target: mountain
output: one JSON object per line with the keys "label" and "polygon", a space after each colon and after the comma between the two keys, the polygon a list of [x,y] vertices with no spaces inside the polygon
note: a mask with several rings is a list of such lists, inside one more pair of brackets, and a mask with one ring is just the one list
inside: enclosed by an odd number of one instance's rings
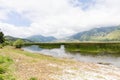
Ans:
{"label": "mountain", "polygon": [[[26,42],[53,42],[51,41],[60,42],[72,42],[87,41],[120,41],[120,26],[110,26],[106,27],[94,28],[93,29],[86,31],[80,32],[71,36],[61,39],[58,39],[58,40],[54,37],[50,36],[46,37],[41,35],[35,35],[28,37],[24,39],[21,40],[24,40]],[[10,41],[14,41],[18,39],[22,39],[21,38],[17,38],[10,36],[5,36],[5,39]]]}
{"label": "mountain", "polygon": [[10,41],[16,41],[17,39],[21,39],[25,42],[33,42],[31,41],[26,39],[18,38],[10,36],[5,36],[5,38],[4,36],[5,40]]}
{"label": "mountain", "polygon": [[112,26],[110,27],[104,27],[96,28],[86,31],[80,32],[69,37],[68,39],[72,40],[87,41],[120,41],[120,26]]}
{"label": "mountain", "polygon": [[34,35],[32,36],[26,38],[26,39],[36,42],[48,42],[55,41],[57,39],[54,37],[50,36],[46,37],[41,35]]}

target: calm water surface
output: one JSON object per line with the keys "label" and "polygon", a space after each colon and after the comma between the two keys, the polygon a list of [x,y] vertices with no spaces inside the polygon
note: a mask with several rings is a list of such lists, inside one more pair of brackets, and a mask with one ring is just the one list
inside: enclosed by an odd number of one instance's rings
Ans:
{"label": "calm water surface", "polygon": [[70,53],[65,51],[65,49],[64,45],[61,45],[60,48],[48,49],[43,49],[38,46],[34,45],[32,46],[24,47],[22,48],[23,50],[35,53],[41,53],[39,54],[49,55],[54,57],[67,58],[71,58],[79,61],[88,62],[100,63],[105,64],[116,65],[114,66],[120,67],[120,57],[104,56],[106,55],[102,56],[86,56],[82,55],[79,53]]}

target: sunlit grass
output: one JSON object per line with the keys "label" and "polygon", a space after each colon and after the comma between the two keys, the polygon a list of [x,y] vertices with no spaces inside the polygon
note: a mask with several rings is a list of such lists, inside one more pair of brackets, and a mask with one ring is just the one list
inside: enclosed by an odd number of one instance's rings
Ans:
{"label": "sunlit grass", "polygon": [[15,78],[12,74],[12,68],[10,68],[10,67],[13,62],[14,61],[10,58],[6,56],[1,56],[0,54],[0,80],[15,80]]}
{"label": "sunlit grass", "polygon": [[[7,46],[3,47],[0,51],[0,55],[3,57],[0,58],[1,60],[0,59],[1,64],[9,65],[7,67],[3,66],[2,65],[1,73],[2,73],[4,74],[0,74],[0,80],[18,80],[16,79],[21,80],[25,80],[25,78],[19,77],[19,74],[24,75],[23,73],[29,74],[31,72],[26,72],[29,70],[26,70],[28,66],[30,70],[31,69],[34,69],[38,67],[38,69],[40,69],[43,71],[41,72],[46,72],[46,73],[42,73],[41,78],[42,77],[44,77],[43,75],[47,73],[53,72],[54,73],[55,73],[61,70],[60,68],[56,67],[49,66],[49,64],[57,65],[66,64],[74,65],[76,63],[72,60],[68,59],[61,59],[45,55],[40,54],[32,53],[26,51],[20,50],[22,49],[17,49],[13,47],[9,46]],[[32,75],[28,76],[27,74],[26,78],[27,76],[27,80],[36,80],[40,78],[40,75],[36,77],[37,76]],[[5,79],[8,77],[10,79]],[[34,66],[35,67],[30,67],[30,66]],[[23,71],[22,73],[21,71],[22,69]],[[20,71],[17,71],[19,70],[20,68]],[[34,75],[34,70],[33,73]],[[41,74],[41,73],[37,73],[40,74]],[[13,75],[14,73],[14,77]],[[23,67],[20,67],[21,66]],[[39,68],[40,67],[42,68]],[[45,68],[45,71],[44,70]],[[50,71],[49,70],[50,68]]]}

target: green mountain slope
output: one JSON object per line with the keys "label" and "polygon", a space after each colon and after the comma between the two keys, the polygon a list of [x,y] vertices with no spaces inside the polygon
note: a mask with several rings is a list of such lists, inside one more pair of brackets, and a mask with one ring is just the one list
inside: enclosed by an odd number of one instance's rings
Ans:
{"label": "green mountain slope", "polygon": [[81,32],[69,37],[69,39],[77,40],[84,41],[120,41],[120,26],[114,26],[112,27],[107,27],[95,28],[88,31]]}
{"label": "green mountain slope", "polygon": [[107,39],[111,40],[115,40],[120,41],[120,30],[117,30],[113,31],[104,37]]}
{"label": "green mountain slope", "polygon": [[26,39],[36,42],[48,42],[55,41],[57,39],[54,37],[50,36],[46,37],[41,35],[35,35],[31,36],[27,38]]}
{"label": "green mountain slope", "polygon": [[21,39],[25,42],[33,42],[31,41],[26,39],[18,38],[10,36],[5,36],[5,40],[8,41],[13,41],[11,42],[18,40],[16,39]]}

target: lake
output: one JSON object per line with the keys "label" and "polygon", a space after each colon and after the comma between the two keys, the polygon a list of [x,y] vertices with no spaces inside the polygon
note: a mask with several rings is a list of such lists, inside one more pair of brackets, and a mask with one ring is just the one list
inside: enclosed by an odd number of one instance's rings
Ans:
{"label": "lake", "polygon": [[33,45],[32,46],[22,47],[23,50],[35,53],[38,53],[51,56],[61,58],[69,58],[74,59],[79,61],[88,62],[92,62],[100,64],[109,65],[113,65],[119,67],[120,67],[120,57],[118,57],[107,55],[98,55],[94,56],[90,55],[82,55],[82,54],[78,52],[79,53],[69,52],[65,50],[65,46],[63,45],[60,46],[60,48],[47,49],[41,48],[39,47],[41,46]]}

